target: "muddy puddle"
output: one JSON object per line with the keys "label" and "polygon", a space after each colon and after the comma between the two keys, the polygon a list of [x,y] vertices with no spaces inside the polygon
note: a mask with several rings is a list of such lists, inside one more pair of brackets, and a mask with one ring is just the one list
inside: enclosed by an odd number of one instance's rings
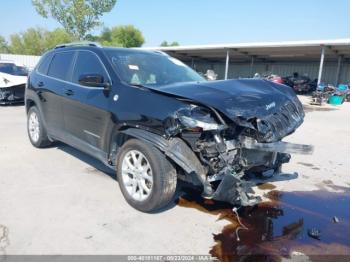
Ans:
{"label": "muddy puddle", "polygon": [[259,189],[264,190],[272,190],[276,188],[276,186],[270,183],[258,183],[257,186]]}
{"label": "muddy puddle", "polygon": [[[300,192],[287,192],[271,191],[266,195],[269,200],[254,207],[242,208],[238,210],[242,226],[239,223],[231,205],[224,203],[203,199],[196,193],[186,190],[184,195],[178,199],[177,204],[182,207],[196,209],[201,212],[216,216],[218,220],[225,220],[229,223],[219,232],[213,232],[213,242],[215,243],[209,252],[212,256],[222,261],[280,261],[284,258],[289,258],[298,251],[310,257],[305,261],[349,261],[350,257],[350,190],[344,188],[345,192],[339,193],[324,191]],[[314,239],[307,234],[313,231],[320,232],[319,239]]]}

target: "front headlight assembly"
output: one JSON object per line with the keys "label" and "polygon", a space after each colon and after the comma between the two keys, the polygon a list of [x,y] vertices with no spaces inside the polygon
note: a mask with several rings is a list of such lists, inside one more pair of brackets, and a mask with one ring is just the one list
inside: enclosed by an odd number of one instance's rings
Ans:
{"label": "front headlight assembly", "polygon": [[188,108],[181,110],[177,112],[180,123],[187,129],[196,129],[200,128],[204,131],[217,130],[221,130],[225,128],[225,125],[221,124],[218,124],[216,120],[212,117],[211,113],[208,109],[198,106],[194,105],[190,105]]}

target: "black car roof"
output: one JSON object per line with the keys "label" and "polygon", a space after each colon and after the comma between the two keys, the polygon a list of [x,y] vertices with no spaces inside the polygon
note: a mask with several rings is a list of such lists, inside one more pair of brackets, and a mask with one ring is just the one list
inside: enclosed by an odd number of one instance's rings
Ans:
{"label": "black car roof", "polygon": [[89,42],[85,43],[74,43],[62,44],[58,45],[53,49],[52,49],[47,52],[53,52],[67,50],[78,50],[76,49],[83,50],[91,50],[98,51],[96,50],[111,51],[123,51],[127,50],[132,52],[134,51],[138,53],[146,53],[151,54],[149,53],[158,54],[162,54],[166,55],[166,54],[160,51],[154,50],[146,50],[139,48],[132,48],[112,47],[105,47],[93,42]]}

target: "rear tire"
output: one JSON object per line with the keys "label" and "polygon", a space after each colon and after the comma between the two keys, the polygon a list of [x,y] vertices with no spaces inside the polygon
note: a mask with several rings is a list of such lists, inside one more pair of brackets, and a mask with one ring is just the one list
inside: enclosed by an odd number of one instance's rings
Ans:
{"label": "rear tire", "polygon": [[51,143],[47,135],[47,132],[44,126],[41,115],[39,111],[36,106],[32,106],[28,111],[27,118],[27,130],[30,142],[34,147],[41,148],[49,146]]}
{"label": "rear tire", "polygon": [[172,199],[175,193],[177,180],[177,175],[175,169],[170,162],[166,159],[165,155],[152,145],[136,139],[130,139],[120,149],[117,155],[117,177],[121,191],[127,202],[136,209],[143,212],[152,212],[168,205]]}

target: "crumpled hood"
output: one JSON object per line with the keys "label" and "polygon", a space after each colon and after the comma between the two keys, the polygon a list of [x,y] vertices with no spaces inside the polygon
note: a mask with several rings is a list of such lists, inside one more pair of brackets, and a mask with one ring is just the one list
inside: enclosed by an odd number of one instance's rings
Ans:
{"label": "crumpled hood", "polygon": [[0,88],[5,88],[9,87],[14,86],[25,84],[26,84],[27,80],[27,76],[17,76],[5,73],[0,72]]}
{"label": "crumpled hood", "polygon": [[192,100],[199,103],[215,108],[231,119],[236,119],[240,117],[247,119],[254,117],[263,118],[278,111],[289,101],[295,102],[297,98],[295,94],[291,88],[284,85],[274,83],[264,80],[246,79],[244,80],[232,80],[204,82],[197,83],[193,82],[189,83],[179,83],[155,88],[151,87],[149,88],[165,93]]}

